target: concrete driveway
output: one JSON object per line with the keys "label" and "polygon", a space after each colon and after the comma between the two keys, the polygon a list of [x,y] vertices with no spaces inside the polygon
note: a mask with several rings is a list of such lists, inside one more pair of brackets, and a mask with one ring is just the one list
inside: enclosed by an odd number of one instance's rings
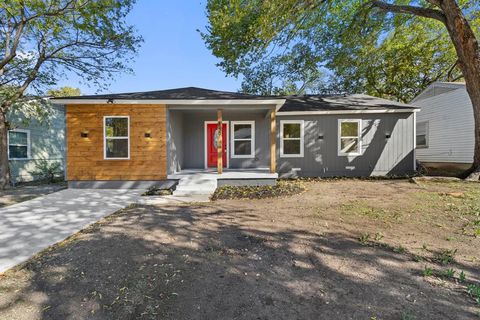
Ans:
{"label": "concrete driveway", "polygon": [[139,200],[142,190],[67,189],[61,191],[9,206],[0,209],[0,273],[20,263],[25,261],[38,252],[60,241],[102,218]]}

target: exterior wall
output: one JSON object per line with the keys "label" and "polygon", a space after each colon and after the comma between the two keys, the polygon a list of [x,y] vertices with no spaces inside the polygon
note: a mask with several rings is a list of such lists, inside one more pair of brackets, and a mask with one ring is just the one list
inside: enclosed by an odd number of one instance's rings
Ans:
{"label": "exterior wall", "polygon": [[184,150],[183,143],[184,139],[183,135],[184,129],[183,113],[167,111],[167,144],[168,164],[168,173],[171,174],[180,171],[183,166],[184,160]]}
{"label": "exterior wall", "polygon": [[[292,176],[319,177],[338,176],[366,176],[399,175],[410,174],[414,172],[414,118],[413,113],[394,113],[390,114],[369,114],[365,115],[355,114],[333,115],[297,116],[277,116],[277,124],[279,129],[281,120],[304,120],[304,157],[295,158],[281,157],[279,147],[277,149],[277,169],[281,177]],[[362,156],[338,156],[338,119],[362,119]],[[386,138],[386,133],[391,133],[391,138]],[[280,130],[278,130],[278,137],[280,137]],[[323,139],[318,138],[323,135]]]}
{"label": "exterior wall", "polygon": [[442,82],[438,83],[434,83],[432,84],[426,89],[413,99],[411,103],[413,104],[421,100],[426,99],[446,93],[464,87],[465,86],[460,83],[447,83]]}
{"label": "exterior wall", "polygon": [[417,123],[421,122],[428,121],[428,148],[418,148],[416,152],[418,160],[422,162],[452,163],[472,163],[473,159],[474,141],[474,130],[473,109],[468,94],[463,88],[429,98],[418,101],[414,104],[422,109],[417,115]]}
{"label": "exterior wall", "polygon": [[[390,113],[388,114],[365,114],[290,116],[277,116],[277,171],[283,176],[311,176],[315,177],[340,176],[404,175],[413,173],[415,165],[414,156],[414,118],[413,113]],[[182,128],[184,134],[178,135],[172,132],[172,136],[184,140],[179,144],[174,140],[175,146],[182,145],[183,152],[181,169],[204,169],[205,141],[204,121],[216,121],[215,111],[187,111],[171,110],[170,114],[179,113],[183,114],[181,122],[178,116],[170,117],[173,128]],[[223,120],[228,122],[231,127],[231,121],[240,120],[255,120],[255,147],[256,151],[254,159],[232,159],[229,151],[229,167],[233,169],[244,168],[269,168],[270,162],[270,119],[265,112],[254,112],[250,111],[240,112],[229,112],[224,110]],[[280,120],[305,120],[304,156],[300,158],[280,157]],[[338,119],[362,119],[362,155],[353,157],[338,156]],[[391,139],[386,139],[386,133],[391,133]],[[172,154],[168,155],[174,160],[176,156]],[[229,126],[228,138],[230,143],[230,130]],[[319,139],[323,135],[323,140]]]}
{"label": "exterior wall", "polygon": [[32,172],[37,170],[40,163],[45,161],[50,165],[56,163],[60,163],[62,172],[64,170],[65,162],[65,110],[64,106],[52,105],[49,114],[48,119],[40,122],[35,119],[27,119],[25,115],[20,111],[16,112],[14,111],[7,113],[7,119],[15,128],[29,130],[30,132],[30,159],[20,160],[10,160],[10,170],[13,182],[22,182],[35,180],[40,177],[32,175]]}
{"label": "exterior wall", "polygon": [[[102,105],[70,105],[66,106],[67,132],[67,180],[74,181],[109,180],[161,180],[166,179],[167,172],[166,121],[166,105],[144,105],[104,104]],[[104,160],[104,141],[103,116],[130,116],[130,160]],[[83,139],[80,135],[83,130],[88,131],[88,137]],[[143,137],[146,132],[151,132],[151,138]]]}
{"label": "exterior wall", "polygon": [[[216,121],[216,111],[188,111],[172,110],[169,112],[171,121],[171,136],[175,139],[170,144],[170,150],[178,152],[180,150],[184,150],[178,154],[169,153],[170,161],[172,164],[170,168],[182,169],[203,169],[205,166],[205,121]],[[223,110],[223,122],[229,122],[229,129],[227,134],[229,145],[231,142],[231,121],[255,121],[255,158],[232,158],[230,149],[228,156],[229,168],[235,169],[242,168],[268,168],[270,163],[269,144],[269,132],[270,124],[265,111],[250,111],[244,112]],[[177,159],[181,159],[181,164],[179,168],[173,164],[178,163]],[[176,131],[181,131],[184,133],[180,134]]]}

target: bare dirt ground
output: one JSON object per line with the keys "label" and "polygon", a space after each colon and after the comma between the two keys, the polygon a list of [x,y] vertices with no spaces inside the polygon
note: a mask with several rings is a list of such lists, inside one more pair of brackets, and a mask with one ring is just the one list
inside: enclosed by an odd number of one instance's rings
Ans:
{"label": "bare dirt ground", "polygon": [[[466,274],[466,282],[479,284],[480,237],[475,236],[480,207],[480,185],[472,183],[443,183],[425,182],[418,185],[403,181],[345,181],[306,182],[307,192],[292,197],[258,200],[224,200],[211,203],[186,206],[133,206],[111,216],[45,252],[25,265],[0,276],[0,319],[368,319],[478,319],[480,308],[466,292],[465,283],[458,280],[461,270]],[[454,279],[442,275],[447,268],[455,271]],[[433,270],[433,276],[424,276],[425,266]]]}
{"label": "bare dirt ground", "polygon": [[0,190],[0,208],[9,205],[33,199],[37,197],[58,191],[66,188],[66,184],[62,182],[63,183],[44,184],[32,183],[20,185],[4,190]]}

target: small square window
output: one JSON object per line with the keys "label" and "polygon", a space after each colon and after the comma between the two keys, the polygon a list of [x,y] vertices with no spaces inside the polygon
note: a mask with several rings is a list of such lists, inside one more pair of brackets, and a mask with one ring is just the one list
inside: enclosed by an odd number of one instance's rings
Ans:
{"label": "small square window", "polygon": [[339,120],[339,130],[338,153],[339,156],[346,155],[361,155],[361,119],[355,119],[353,120]]}
{"label": "small square window", "polygon": [[280,157],[303,157],[304,153],[304,120],[282,120],[280,123]]}
{"label": "small square window", "polygon": [[231,133],[232,145],[231,158],[250,158],[254,157],[255,149],[254,151],[255,145],[254,141],[255,139],[255,125],[254,121],[231,121]]}
{"label": "small square window", "polygon": [[30,159],[30,130],[22,130],[18,129],[16,130],[10,130],[8,133],[8,153],[9,159]]}

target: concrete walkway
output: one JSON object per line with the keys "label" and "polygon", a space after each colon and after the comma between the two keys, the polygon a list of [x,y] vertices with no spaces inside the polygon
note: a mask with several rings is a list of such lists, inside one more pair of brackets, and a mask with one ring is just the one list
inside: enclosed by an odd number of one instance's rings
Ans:
{"label": "concrete walkway", "polygon": [[68,189],[20,203],[5,207],[0,209],[0,273],[28,259],[35,254],[77,232],[88,225],[128,205],[139,201],[142,190]]}

